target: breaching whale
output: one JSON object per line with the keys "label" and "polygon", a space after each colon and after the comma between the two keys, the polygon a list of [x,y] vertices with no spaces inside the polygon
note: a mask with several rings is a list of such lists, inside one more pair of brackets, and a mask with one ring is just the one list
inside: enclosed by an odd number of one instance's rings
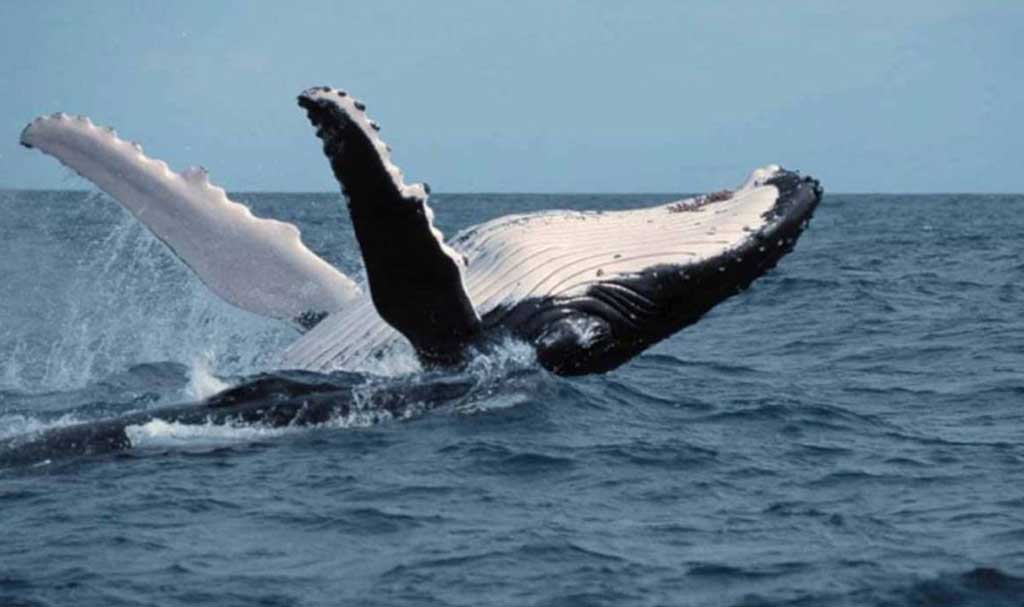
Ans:
{"label": "breaching whale", "polygon": [[552,211],[503,217],[463,230],[448,242],[435,227],[426,184],[407,184],[361,102],[340,90],[318,86],[299,95],[345,197],[366,270],[367,285],[361,287],[304,246],[295,225],[256,216],[212,183],[202,167],[175,172],[108,128],[96,126],[86,117],[57,114],[39,117],[23,130],[20,143],[53,156],[113,197],[171,249],[214,294],[246,311],[287,322],[303,333],[280,357],[280,373],[265,375],[197,404],[168,406],[116,418],[52,429],[35,437],[0,440],[0,466],[37,462],[60,456],[104,453],[132,447],[132,429],[156,420],[189,424],[254,422],[277,426],[318,424],[362,411],[365,406],[384,415],[403,416],[418,402],[429,408],[466,394],[477,382],[453,373],[375,389],[369,403],[356,403],[351,389],[362,376],[344,372],[365,370],[404,342],[411,344],[425,367],[459,366],[470,353],[510,337],[531,344],[541,365],[556,374],[571,375],[609,371],[685,327],[774,267],[793,247],[823,196],[819,182],[773,165],[756,170],[737,188],[643,209],[599,212]]}
{"label": "breaching whale", "polygon": [[323,372],[358,369],[406,339],[426,367],[460,365],[468,353],[509,337],[532,344],[540,363],[555,374],[572,375],[610,371],[686,326],[775,266],[793,247],[821,199],[822,190],[817,180],[771,165],[754,171],[738,188],[638,210],[593,212],[553,211],[502,217],[462,231],[448,242],[434,225],[427,184],[406,184],[363,103],[337,88],[317,87],[302,92],[297,101],[306,111],[344,195],[366,269],[367,283],[364,289],[305,247],[295,225],[258,217],[211,183],[204,168],[191,168],[179,173],[144,154],[141,147],[84,117],[59,114],[38,117],[21,133],[21,143],[55,157],[117,200],[175,253],[217,295],[244,310],[291,323],[305,333],[281,355],[281,368]]}

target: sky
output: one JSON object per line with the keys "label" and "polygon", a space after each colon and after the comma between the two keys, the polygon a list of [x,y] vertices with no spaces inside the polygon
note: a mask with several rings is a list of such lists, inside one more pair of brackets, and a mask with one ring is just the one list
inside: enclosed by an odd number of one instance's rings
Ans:
{"label": "sky", "polygon": [[306,87],[322,84],[343,88],[364,101],[410,181],[426,181],[441,192],[702,192],[739,184],[751,169],[774,162],[818,177],[832,192],[1024,192],[1024,2],[1005,0],[847,2],[661,1],[488,1],[234,2],[0,1],[0,188],[87,188],[49,157],[17,146],[19,131],[36,115],[58,111],[89,115],[180,170],[191,165],[207,166],[214,182],[232,191],[337,191],[315,135],[294,99]]}

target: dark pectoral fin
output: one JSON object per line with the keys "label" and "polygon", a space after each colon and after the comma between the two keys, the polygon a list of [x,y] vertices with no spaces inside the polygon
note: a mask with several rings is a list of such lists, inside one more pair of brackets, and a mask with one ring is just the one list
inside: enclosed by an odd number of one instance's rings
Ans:
{"label": "dark pectoral fin", "polygon": [[466,344],[476,336],[480,322],[463,284],[463,262],[461,256],[445,244],[442,234],[433,225],[433,214],[427,203],[428,189],[422,184],[405,185],[400,169],[391,162],[388,148],[377,135],[378,126],[365,116],[365,106],[342,91],[326,88],[313,88],[299,96],[299,105],[305,108],[323,143],[324,151],[348,201],[348,206],[366,268],[371,295],[378,314],[409,340],[427,362],[446,364],[458,361]]}

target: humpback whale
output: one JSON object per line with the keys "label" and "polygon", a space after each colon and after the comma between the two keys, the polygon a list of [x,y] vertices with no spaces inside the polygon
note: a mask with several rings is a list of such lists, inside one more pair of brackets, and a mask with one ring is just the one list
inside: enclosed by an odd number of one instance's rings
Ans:
{"label": "humpback whale", "polygon": [[407,184],[363,103],[338,88],[314,87],[299,95],[298,104],[305,110],[344,195],[366,270],[367,284],[362,287],[306,248],[295,225],[256,216],[212,183],[204,168],[190,168],[179,173],[145,154],[141,147],[84,117],[56,114],[38,117],[21,134],[20,143],[53,156],[117,200],[180,258],[214,294],[244,310],[290,323],[303,333],[280,357],[281,368],[321,372],[358,370],[402,341],[411,344],[425,368],[462,365],[468,354],[510,337],[532,345],[541,365],[555,374],[574,375],[609,371],[696,321],[717,304],[746,288],[792,250],[823,195],[818,180],[772,165],[755,170],[739,187],[644,209],[583,212],[552,211],[502,217],[464,230],[448,241],[434,225],[427,184]]}
{"label": "humpback whale", "polygon": [[696,321],[714,306],[747,287],[793,249],[824,193],[818,181],[772,164],[756,170],[736,188],[651,207],[625,211],[551,211],[501,217],[464,230],[448,241],[434,225],[427,184],[406,184],[363,103],[337,88],[315,87],[300,94],[297,101],[309,117],[344,196],[366,270],[366,285],[359,285],[308,249],[294,224],[254,216],[246,206],[231,200],[200,166],[176,172],[129,141],[84,117],[60,113],[38,117],[21,132],[20,144],[51,155],[110,195],[151,231],[217,296],[244,310],[288,323],[303,334],[280,355],[279,373],[265,375],[196,404],[177,405],[44,431],[41,436],[0,440],[0,466],[37,462],[58,456],[105,453],[131,447],[131,430],[154,420],[184,423],[259,423],[275,426],[319,424],[370,409],[381,415],[404,416],[417,402],[428,408],[465,395],[477,383],[461,374],[435,374],[375,390],[369,403],[357,403],[351,390],[374,361],[409,343],[425,368],[459,368],[471,355],[511,338],[531,345],[541,366],[558,375],[608,372]]}

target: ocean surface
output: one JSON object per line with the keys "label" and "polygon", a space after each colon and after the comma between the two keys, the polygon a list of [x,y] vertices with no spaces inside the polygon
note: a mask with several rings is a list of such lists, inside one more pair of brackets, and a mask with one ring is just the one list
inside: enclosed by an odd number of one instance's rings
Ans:
{"label": "ocean surface", "polygon": [[[340,401],[363,403],[367,415],[338,418],[317,427],[275,429],[253,424],[149,423],[133,427],[133,448],[121,453],[49,458],[0,468],[0,606],[606,605],[1024,606],[1024,196],[827,194],[808,231],[777,269],[694,325],[608,375],[566,379],[550,376],[532,363],[528,350],[512,346],[450,378],[427,374],[326,378]],[[289,328],[235,309],[213,297],[166,249],[109,199],[95,192],[0,192],[0,443],[8,445],[81,422],[114,418],[201,399],[275,370],[275,356],[297,335]],[[294,221],[310,247],[351,275],[360,276],[358,252],[337,194],[236,194],[260,215]],[[553,208],[615,209],[671,200],[671,195],[479,195],[437,195],[431,198],[445,233],[503,214]],[[377,394],[402,396],[432,382],[469,386],[457,394],[411,403],[403,416],[373,415]]]}

